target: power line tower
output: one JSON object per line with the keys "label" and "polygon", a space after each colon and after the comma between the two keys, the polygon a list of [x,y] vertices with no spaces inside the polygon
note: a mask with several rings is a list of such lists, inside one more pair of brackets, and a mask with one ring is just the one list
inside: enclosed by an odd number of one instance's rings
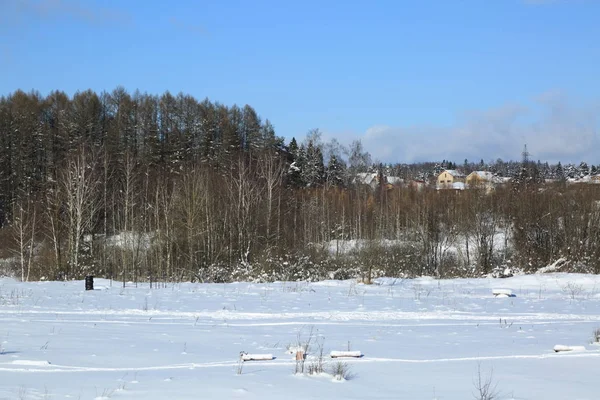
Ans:
{"label": "power line tower", "polygon": [[525,144],[522,153],[522,163],[524,166],[529,164],[529,157],[532,155],[528,152],[527,148],[527,144]]}

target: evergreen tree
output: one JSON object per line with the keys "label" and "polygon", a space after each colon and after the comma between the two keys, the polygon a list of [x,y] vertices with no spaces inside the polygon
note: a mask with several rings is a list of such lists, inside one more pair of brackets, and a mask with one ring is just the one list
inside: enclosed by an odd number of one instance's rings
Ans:
{"label": "evergreen tree", "polygon": [[564,169],[564,173],[566,178],[574,178],[578,175],[578,171],[576,167],[572,164],[570,163],[566,165]]}
{"label": "evergreen tree", "polygon": [[240,137],[242,141],[242,148],[247,151],[256,151],[264,148],[265,143],[261,134],[261,122],[255,110],[250,105],[245,105],[242,111],[242,117],[240,129]]}
{"label": "evergreen tree", "polygon": [[561,163],[560,160],[556,166],[556,167],[554,175],[555,179],[556,179],[560,181],[564,181],[565,179],[565,174]]}
{"label": "evergreen tree", "polygon": [[283,138],[276,136],[274,127],[268,119],[266,119],[264,124],[261,127],[261,135],[260,133],[262,143],[265,149],[273,149],[279,151],[283,149],[284,145]]}
{"label": "evergreen tree", "polygon": [[585,177],[589,175],[590,173],[588,164],[584,161],[582,161],[579,166],[578,171],[579,178],[580,177]]}
{"label": "evergreen tree", "polygon": [[294,157],[297,157],[298,155],[299,148],[296,140],[293,136],[288,146],[288,150],[290,154]]}
{"label": "evergreen tree", "polygon": [[304,166],[305,156],[305,151],[303,147],[299,148],[295,138],[292,138],[288,146],[288,150],[290,155],[290,164],[286,174],[286,180],[289,185],[296,187],[300,187],[304,186],[302,171]]}
{"label": "evergreen tree", "polygon": [[304,167],[301,171],[304,183],[309,187],[316,187],[323,184],[325,177],[325,170],[323,156],[321,148],[319,146],[315,146],[312,140],[310,140],[306,149],[306,158],[304,163]]}
{"label": "evergreen tree", "polygon": [[326,178],[328,184],[334,186],[344,186],[346,179],[346,166],[343,160],[340,160],[333,152],[330,156],[327,166],[326,172],[327,180]]}

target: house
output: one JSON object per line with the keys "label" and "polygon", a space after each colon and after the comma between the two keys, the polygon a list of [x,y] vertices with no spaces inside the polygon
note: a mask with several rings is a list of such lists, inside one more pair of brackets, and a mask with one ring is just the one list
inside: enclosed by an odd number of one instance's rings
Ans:
{"label": "house", "polygon": [[458,182],[458,181],[451,184],[446,184],[442,186],[438,186],[437,189],[438,190],[442,189],[443,190],[456,190],[460,191],[461,190],[465,190],[466,186],[464,182]]}
{"label": "house", "polygon": [[373,189],[375,189],[378,185],[378,174],[376,173],[357,173],[356,176],[353,181],[354,184],[365,185],[369,186]]}
{"label": "house", "polygon": [[436,187],[439,189],[457,189],[462,185],[454,185],[458,183],[463,184],[461,189],[464,189],[465,175],[461,173],[456,170],[443,170],[438,176],[436,180]]}
{"label": "house", "polygon": [[484,188],[488,190],[493,189],[497,185],[502,183],[502,179],[496,176],[492,173],[488,171],[475,171],[466,176],[466,183],[467,187],[472,188]]}
{"label": "house", "polygon": [[596,174],[598,175],[592,175],[590,178],[590,183],[595,183],[600,184],[600,174]]}
{"label": "house", "polygon": [[418,191],[420,191],[426,188],[427,186],[427,182],[423,180],[415,179],[413,179],[408,182],[407,186],[411,189]]}
{"label": "house", "polygon": [[394,186],[402,186],[404,183],[404,179],[394,176],[386,176],[387,183]]}
{"label": "house", "polygon": [[[355,178],[353,181],[355,184],[366,185],[374,189],[378,188],[380,185],[380,175],[376,172],[371,173],[357,173]],[[391,189],[395,186],[402,186],[404,182],[403,178],[392,176],[387,176],[383,175],[383,184],[386,189]]]}

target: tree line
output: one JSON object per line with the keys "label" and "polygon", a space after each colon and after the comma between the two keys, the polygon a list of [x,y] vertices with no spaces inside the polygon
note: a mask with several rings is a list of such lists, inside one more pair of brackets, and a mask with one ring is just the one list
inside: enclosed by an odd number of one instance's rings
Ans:
{"label": "tree line", "polygon": [[[46,96],[18,91],[0,99],[0,231],[5,271],[24,279],[76,279],[89,274],[117,279],[124,282],[181,280],[206,281],[312,279],[411,275],[460,276],[485,274],[510,264],[532,272],[563,257],[571,268],[600,272],[599,192],[595,186],[577,187],[563,185],[541,186],[538,181],[515,179],[514,184],[494,191],[474,190],[459,193],[386,185],[386,176],[400,176],[406,180],[433,175],[440,164],[385,165],[374,161],[358,141],[345,148],[335,140],[323,144],[318,130],[311,130],[303,140],[285,143],[268,120],[263,120],[251,106],[228,106],[182,94],[157,96],[118,88],[110,92],[81,91],[70,97],[58,90]],[[376,186],[363,185],[360,173],[377,173]],[[516,177],[524,170],[515,162]]]}

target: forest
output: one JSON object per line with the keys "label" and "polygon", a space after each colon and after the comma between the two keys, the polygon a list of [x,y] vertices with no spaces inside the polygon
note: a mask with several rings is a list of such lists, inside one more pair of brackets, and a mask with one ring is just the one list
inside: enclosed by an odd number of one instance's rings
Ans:
{"label": "forest", "polygon": [[[309,131],[304,139],[286,141],[250,106],[228,106],[186,95],[131,93],[120,87],[110,92],[77,91],[72,97],[58,90],[47,95],[17,91],[0,99],[0,275],[10,275],[26,281],[80,279],[88,274],[128,282],[196,281],[207,282],[342,279],[359,278],[366,282],[377,276],[480,276],[507,269],[531,273],[552,264],[567,271],[600,273],[600,185],[567,183],[567,179],[598,173],[598,167],[583,162],[577,166],[525,161],[434,162],[390,165],[374,161],[358,140],[346,147],[335,140],[324,143],[317,128]],[[458,192],[437,190],[429,183],[444,168],[459,168],[465,173],[482,169],[513,179],[493,190],[473,189]],[[376,185],[366,185],[359,177],[368,172],[377,174]],[[388,177],[396,177],[402,184],[388,185]],[[424,186],[409,185],[412,181],[426,182]]]}

